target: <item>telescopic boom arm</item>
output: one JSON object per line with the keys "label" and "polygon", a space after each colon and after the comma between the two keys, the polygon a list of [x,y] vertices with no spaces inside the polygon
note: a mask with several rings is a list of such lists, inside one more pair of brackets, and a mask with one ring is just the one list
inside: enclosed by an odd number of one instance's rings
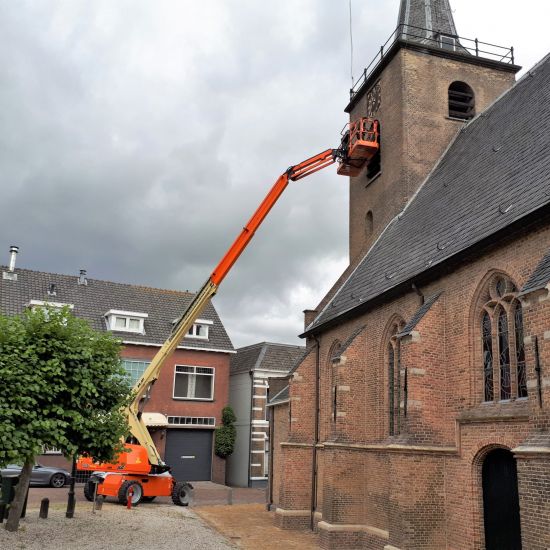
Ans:
{"label": "telescopic boom arm", "polygon": [[277,180],[247,224],[206,281],[175,325],[171,334],[157,353],[134,388],[135,397],[127,410],[131,434],[146,448],[153,473],[168,470],[156,448],[145,424],[141,419],[143,407],[152,386],[157,379],[163,364],[180,343],[211,298],[216,294],[218,287],[246,247],[265,218],[286,188],[289,182],[304,178],[342,159],[341,149],[328,149],[321,153],[289,168]]}

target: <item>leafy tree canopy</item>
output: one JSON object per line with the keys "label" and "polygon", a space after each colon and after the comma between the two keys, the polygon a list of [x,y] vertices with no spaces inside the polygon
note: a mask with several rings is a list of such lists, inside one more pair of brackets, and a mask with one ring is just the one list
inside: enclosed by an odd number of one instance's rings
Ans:
{"label": "leafy tree canopy", "polygon": [[128,425],[122,410],[129,400],[131,392],[119,358],[120,344],[111,334],[95,331],[83,320],[73,316],[68,307],[62,309],[47,306],[26,311],[21,317],[0,317],[0,461],[0,465],[16,462],[25,464],[41,453],[44,445],[57,448],[66,456],[70,457],[85,451],[97,461],[108,461],[123,448],[120,441],[128,433]]}

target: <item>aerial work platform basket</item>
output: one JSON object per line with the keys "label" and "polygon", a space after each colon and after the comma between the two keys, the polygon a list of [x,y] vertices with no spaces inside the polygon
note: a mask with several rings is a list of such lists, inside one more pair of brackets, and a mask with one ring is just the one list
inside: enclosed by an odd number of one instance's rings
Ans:
{"label": "aerial work platform basket", "polygon": [[339,165],[337,171],[338,175],[353,176],[357,176],[368,163],[379,151],[379,121],[369,118],[363,117],[354,122],[350,122],[344,129],[340,150],[346,151],[344,157],[340,159]]}

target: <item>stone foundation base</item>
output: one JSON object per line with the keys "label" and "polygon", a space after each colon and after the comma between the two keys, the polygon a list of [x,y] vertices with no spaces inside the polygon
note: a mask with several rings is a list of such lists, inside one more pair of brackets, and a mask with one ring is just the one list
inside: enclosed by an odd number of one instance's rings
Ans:
{"label": "stone foundation base", "polygon": [[275,524],[282,529],[295,530],[306,530],[310,529],[311,523],[311,515],[309,510],[286,510],[278,507],[275,512]]}
{"label": "stone foundation base", "polygon": [[331,524],[321,520],[318,524],[319,539],[321,548],[328,550],[347,548],[367,548],[370,550],[384,550],[387,546],[389,535],[387,531],[364,525],[347,525]]}

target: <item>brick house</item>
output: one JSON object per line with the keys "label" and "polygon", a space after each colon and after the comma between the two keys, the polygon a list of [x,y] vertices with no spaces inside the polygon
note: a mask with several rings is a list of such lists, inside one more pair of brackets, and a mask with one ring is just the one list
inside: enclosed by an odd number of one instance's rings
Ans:
{"label": "brick house", "polygon": [[285,528],[315,528],[322,548],[417,549],[546,549],[550,543],[550,55],[517,82],[512,51],[501,49],[502,57],[489,59],[490,46],[458,38],[448,0],[401,0],[398,31],[355,89],[346,110],[352,119],[370,115],[381,122],[381,151],[362,174],[350,180],[350,265],[319,305],[304,314],[308,354],[291,374],[287,391],[272,399],[274,455],[271,497],[277,523]]}
{"label": "brick house", "polygon": [[[225,462],[213,454],[214,429],[221,421],[221,411],[228,402],[230,357],[235,351],[214,306],[210,303],[181,344],[164,366],[153,388],[144,413],[145,421],[162,456],[171,467],[174,477],[186,480],[211,480],[225,484]],[[109,330],[123,341],[122,361],[133,383],[137,381],[171,331],[173,321],[180,316],[193,296],[190,292],[179,292],[91,279],[82,271],[79,276],[63,275],[15,268],[15,250],[12,254],[13,266],[0,267],[0,311],[6,315],[18,315],[27,307],[39,307],[47,302],[54,305],[69,305],[74,315],[87,320],[95,330]],[[68,466],[64,458],[51,452],[39,459],[44,465]]]}
{"label": "brick house", "polygon": [[227,459],[227,482],[231,485],[244,487],[253,486],[265,486],[268,478],[270,439],[266,404],[268,393],[274,380],[285,377],[297,361],[304,353],[305,347],[285,344],[263,342],[237,349],[236,354],[231,357],[229,401],[237,416],[236,426],[237,436],[234,453]]}

